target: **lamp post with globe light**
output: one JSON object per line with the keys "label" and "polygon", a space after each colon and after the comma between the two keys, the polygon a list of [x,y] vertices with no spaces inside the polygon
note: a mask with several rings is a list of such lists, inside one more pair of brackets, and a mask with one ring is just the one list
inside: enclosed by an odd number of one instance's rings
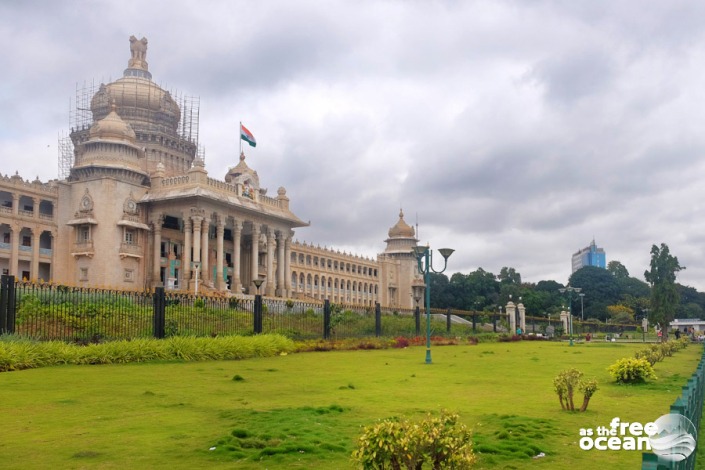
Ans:
{"label": "lamp post with globe light", "polygon": [[[447,267],[447,260],[454,250],[449,248],[443,248],[438,250],[444,259],[444,266],[439,272],[432,268],[432,250],[428,247],[420,246],[416,246],[413,250],[414,255],[416,256],[419,273],[424,275],[425,293],[426,329],[426,353],[425,364],[432,364],[431,353],[431,343],[430,339],[431,335],[430,318],[430,281],[429,276],[431,272],[439,274],[444,272]],[[415,292],[418,296],[416,289],[422,288],[419,286],[414,286]]]}

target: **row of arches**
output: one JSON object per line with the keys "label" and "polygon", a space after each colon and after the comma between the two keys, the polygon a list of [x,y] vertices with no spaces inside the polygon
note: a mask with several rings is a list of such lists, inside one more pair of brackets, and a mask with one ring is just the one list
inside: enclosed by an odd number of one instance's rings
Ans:
{"label": "row of arches", "polygon": [[365,276],[377,278],[378,274],[378,270],[370,266],[359,265],[354,263],[350,263],[303,253],[291,251],[291,263],[303,266],[310,266],[321,269]]}
{"label": "row of arches", "polygon": [[292,291],[320,300],[328,299],[334,302],[343,302],[366,305],[372,305],[378,298],[378,284],[365,282],[348,279],[342,279],[335,277],[320,276],[315,274],[292,271],[291,277]]}

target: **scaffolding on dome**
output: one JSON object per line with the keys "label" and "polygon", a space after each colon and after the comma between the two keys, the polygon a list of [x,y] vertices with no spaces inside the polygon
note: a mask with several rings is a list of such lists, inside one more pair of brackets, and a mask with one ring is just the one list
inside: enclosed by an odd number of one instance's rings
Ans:
{"label": "scaffolding on dome", "polygon": [[198,146],[199,141],[198,137],[199,129],[200,97],[184,96],[179,96],[177,91],[171,93],[175,102],[181,107],[181,124],[178,132],[180,137],[193,143]]}
{"label": "scaffolding on dome", "polygon": [[[199,144],[200,97],[181,95],[176,90],[169,93],[176,104],[180,107],[181,117],[177,130],[177,134],[180,138],[193,144],[197,149],[196,158],[205,161],[205,150]],[[92,100],[100,88],[100,84],[96,84],[95,79],[88,82],[84,81],[82,85],[76,84],[75,94],[69,105],[69,122],[70,134],[77,133],[83,133],[87,134],[93,122],[93,114],[91,106]],[[58,139],[58,176],[60,180],[67,179],[74,164],[74,145],[70,136],[60,135]],[[158,128],[163,128],[165,123],[157,122],[152,124]],[[106,83],[112,83],[111,79]]]}

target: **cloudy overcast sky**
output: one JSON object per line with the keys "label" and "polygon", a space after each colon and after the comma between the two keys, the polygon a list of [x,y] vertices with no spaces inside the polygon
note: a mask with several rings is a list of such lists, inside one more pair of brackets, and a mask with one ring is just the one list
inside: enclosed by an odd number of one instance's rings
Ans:
{"label": "cloudy overcast sky", "polygon": [[204,148],[209,176],[221,179],[238,160],[238,121],[242,121],[256,136],[258,147],[246,150],[248,164],[259,173],[261,184],[275,194],[279,186],[286,187],[293,211],[312,226],[297,230],[297,239],[371,257],[382,251],[387,233],[403,207],[407,223],[418,223],[420,240],[434,248],[453,247],[448,274],[481,268],[496,273],[504,266],[514,267],[526,282],[552,279],[565,284],[570,274],[570,255],[594,240],[605,249],[608,261],[619,260],[640,280],[649,265],[651,245],[665,243],[687,269],[679,274],[679,282],[705,291],[705,229],[703,205],[705,190],[705,3],[688,1],[312,1],[48,1],[0,1],[0,56],[3,66],[0,91],[0,173],[47,180],[58,177],[57,137],[68,132],[77,87],[120,79],[130,57],[128,36],[148,37],[147,61],[154,80],[167,90],[200,98],[200,143]]}

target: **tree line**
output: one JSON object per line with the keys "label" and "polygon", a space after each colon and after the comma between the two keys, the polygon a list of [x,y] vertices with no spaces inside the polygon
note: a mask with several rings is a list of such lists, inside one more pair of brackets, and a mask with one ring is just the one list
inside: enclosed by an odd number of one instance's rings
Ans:
{"label": "tree line", "polygon": [[[610,261],[606,269],[590,266],[584,267],[571,274],[567,286],[551,279],[532,283],[522,282],[520,273],[511,267],[503,267],[497,275],[480,268],[467,274],[455,273],[449,278],[443,274],[431,274],[430,280],[431,294],[431,307],[490,312],[498,312],[510,299],[516,303],[520,299],[525,306],[527,315],[536,316],[554,316],[569,308],[576,317],[612,323],[637,323],[646,316],[652,324],[659,323],[663,325],[675,318],[705,318],[705,294],[676,282],[677,273],[685,268],[679,264],[677,257],[671,255],[668,245],[652,245],[650,269],[644,272],[644,280],[631,276],[626,267],[619,261]],[[568,286],[582,289],[580,293],[560,290]]]}

